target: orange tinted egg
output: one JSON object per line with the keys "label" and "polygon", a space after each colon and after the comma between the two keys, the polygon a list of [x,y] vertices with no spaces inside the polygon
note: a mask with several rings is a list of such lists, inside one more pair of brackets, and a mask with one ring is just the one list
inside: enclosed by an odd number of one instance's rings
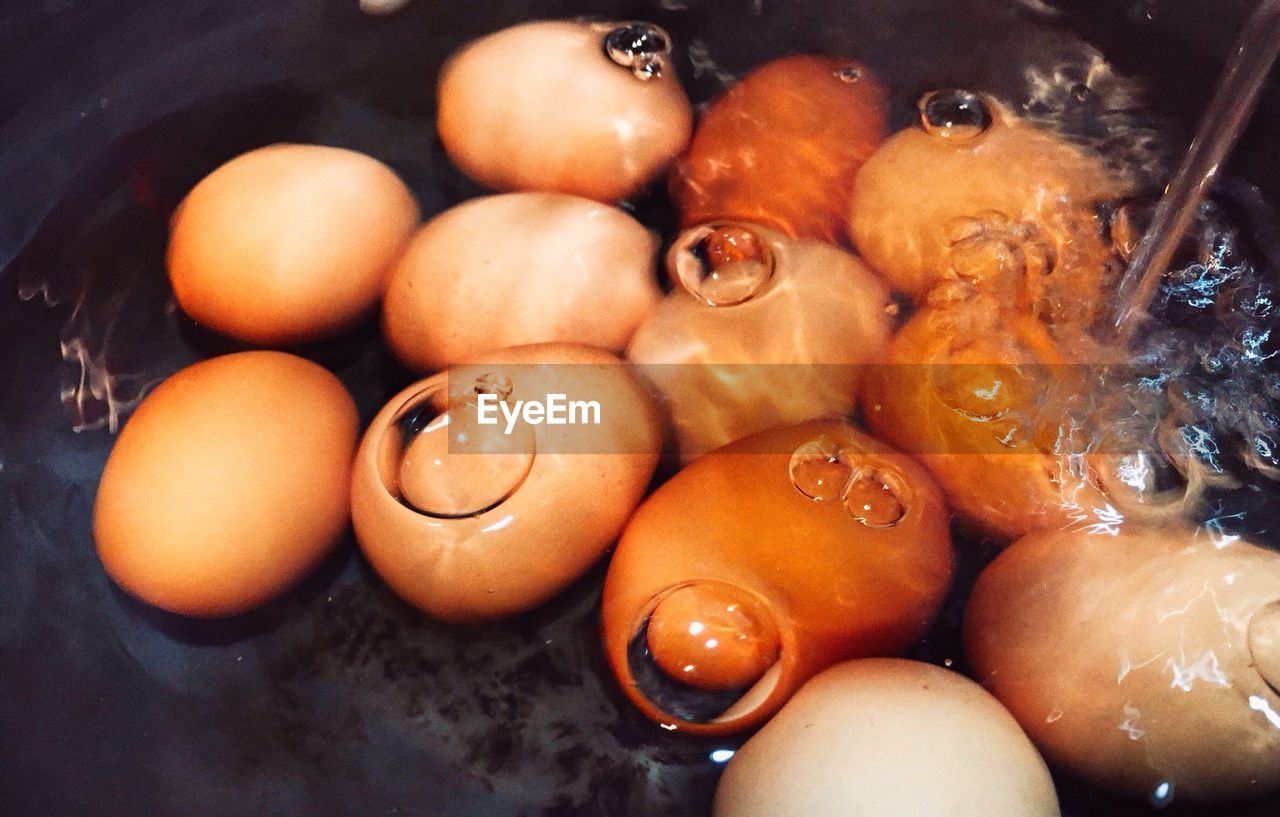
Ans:
{"label": "orange tinted egg", "polygon": [[669,58],[670,40],[663,30],[645,23],[611,23],[576,21],[543,21],[517,25],[476,40],[455,54],[442,70],[438,94],[438,129],[450,158],[469,176],[494,190],[536,190],[569,193],[609,203],[630,196],[658,177],[687,145],[692,127],[692,111]]}
{"label": "orange tinted egg", "polygon": [[110,576],[130,594],[170,612],[210,618],[242,613],[264,603],[295,583],[328,552],[347,525],[350,471],[357,431],[356,406],[336,377],[314,363],[278,352],[246,352],[209,359],[178,372],[153,391],[129,419],[106,464],[94,507],[94,534],[99,555]]}
{"label": "orange tinted egg", "polygon": [[835,243],[847,242],[847,213],[854,177],[886,133],[887,92],[866,67],[850,60],[802,55],[775,60],[753,71],[709,108],[699,124],[688,152],[672,172],[670,191],[686,228],[715,220],[740,220],[761,223],[792,237],[816,238]]}
{"label": "orange tinted egg", "polygon": [[251,151],[219,167],[192,190],[173,218],[167,264],[177,303],[193,320],[213,330],[252,344],[282,346],[316,341],[350,327],[370,311],[380,295],[383,283],[419,220],[418,207],[411,192],[387,166],[368,156],[349,150],[313,145],[280,144]]}
{"label": "orange tinted egg", "polygon": [[627,525],[610,564],[602,599],[605,651],[624,692],[651,719],[697,734],[723,734],[755,726],[771,715],[808,677],[845,658],[893,654],[907,647],[932,621],[950,584],[952,557],[945,504],[925,470],[842,421],[825,420],[771,429],[698,458],[648,498]]}

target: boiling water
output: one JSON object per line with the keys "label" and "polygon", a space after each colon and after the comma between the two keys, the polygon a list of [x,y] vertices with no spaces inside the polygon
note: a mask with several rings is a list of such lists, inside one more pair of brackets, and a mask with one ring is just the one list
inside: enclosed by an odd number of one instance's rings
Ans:
{"label": "boiling water", "polygon": [[[582,13],[652,20],[673,34],[680,74],[696,101],[707,101],[756,63],[799,50],[845,54],[868,62],[893,91],[898,126],[910,124],[915,97],[933,87],[962,87],[991,93],[1030,119],[1094,149],[1151,195],[1111,204],[1105,216],[1119,250],[1142,231],[1169,168],[1185,143],[1185,124],[1160,122],[1142,85],[1064,28],[1045,4],[892,2],[783,4],[770,2],[530,3],[455,22],[425,0],[378,21],[361,17],[354,1],[313,19],[301,3],[283,21],[256,11],[220,29],[235,57],[201,74],[184,89],[173,63],[103,85],[75,105],[17,113],[25,148],[0,157],[0,177],[12,181],[0,255],[0,331],[17,355],[0,365],[5,412],[0,432],[0,501],[6,542],[0,568],[17,586],[0,604],[0,646],[7,660],[26,662],[31,684],[126,685],[136,706],[120,724],[164,722],[173,735],[197,735],[182,757],[181,773],[228,812],[247,795],[265,812],[430,813],[447,800],[463,815],[705,815],[719,768],[738,744],[668,736],[633,713],[614,688],[599,649],[596,573],[549,607],[516,621],[467,631],[430,624],[389,595],[347,547],[304,587],[263,611],[229,622],[195,624],[145,610],[110,587],[93,560],[87,527],[93,487],[114,431],[151,385],[201,356],[233,347],[188,322],[173,306],[162,265],[168,217],[184,193],[205,173],[236,153],[274,141],[313,141],[362,149],[390,163],[414,189],[427,217],[482,191],[452,169],[434,136],[431,79],[445,55],[472,37],[524,18]],[[1136,341],[1130,381],[1163,385],[1145,411],[1168,445],[1153,452],[1169,485],[1185,481],[1188,462],[1204,476],[1206,519],[1218,532],[1280,543],[1275,510],[1280,468],[1280,310],[1272,284],[1280,267],[1280,219],[1260,191],[1241,179],[1225,178],[1203,209],[1153,301],[1151,328]],[[364,420],[413,377],[389,358],[372,324],[306,353],[336,370],[356,395]],[[970,537],[952,601],[913,656],[949,665],[959,662],[958,629],[963,600],[989,549]],[[181,801],[173,786],[148,776],[163,762],[161,743],[136,748],[149,772],[129,772],[137,813],[155,813]],[[1135,814],[1063,778],[1061,788],[1068,815]],[[30,738],[31,753],[55,756],[80,738],[54,723]],[[638,217],[671,239],[674,219],[659,197],[629,203]],[[219,732],[208,725],[227,709],[252,714],[251,732]],[[277,35],[316,46],[284,55],[262,45]],[[11,735],[34,729],[35,713],[13,713]],[[1274,813],[1275,803],[1237,811],[1242,816]],[[0,698],[22,696],[0,679]],[[1177,795],[1153,793],[1156,806]],[[45,364],[61,359],[57,379]]]}

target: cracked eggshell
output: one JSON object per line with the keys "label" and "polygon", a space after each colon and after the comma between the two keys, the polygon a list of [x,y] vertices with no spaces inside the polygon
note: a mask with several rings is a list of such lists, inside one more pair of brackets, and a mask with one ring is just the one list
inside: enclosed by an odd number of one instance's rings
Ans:
{"label": "cracked eggshell", "polygon": [[1222,534],[1179,527],[1149,530],[1126,527],[1113,534],[1039,533],[1016,542],[983,572],[973,592],[965,620],[965,650],[977,678],[1010,709],[1048,759],[1107,789],[1142,799],[1209,802],[1257,797],[1280,788],[1280,695],[1276,688],[1276,603],[1280,596],[1280,555]]}

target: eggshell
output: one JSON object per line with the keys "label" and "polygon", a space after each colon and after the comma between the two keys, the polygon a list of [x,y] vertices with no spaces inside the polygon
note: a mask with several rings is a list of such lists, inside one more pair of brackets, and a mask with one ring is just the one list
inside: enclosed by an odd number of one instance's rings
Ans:
{"label": "eggshell", "polygon": [[716,220],[740,220],[762,224],[789,236],[848,243],[848,207],[855,175],[886,134],[888,92],[865,66],[851,60],[798,54],[775,60],[755,69],[710,106],[699,123],[688,151],[672,171],[670,191],[685,228]]}
{"label": "eggshell", "polygon": [[[623,691],[644,714],[672,729],[698,734],[725,734],[756,726],[775,712],[808,678],[837,662],[851,658],[893,654],[906,648],[933,621],[953,575],[947,509],[925,469],[840,420],[822,420],[773,429],[741,440],[698,458],[650,496],[629,521],[608,569],[602,605],[605,652]],[[715,643],[670,639],[682,626],[687,631]],[[727,694],[713,700],[702,694],[710,688]],[[761,674],[765,654],[774,664]]]}
{"label": "eggshell", "polygon": [[392,170],[373,158],[350,150],[313,145],[279,144],[245,153],[218,168],[193,188],[174,216],[168,253],[168,271],[178,305],[199,324],[250,344],[284,346],[315,341],[340,332],[360,320],[376,303],[384,280],[419,220],[419,211],[413,196]]}
{"label": "eggshell", "polygon": [[1062,455],[1064,424],[1087,402],[1089,367],[1063,363],[1053,341],[1036,342],[995,299],[977,298],[963,307],[925,307],[915,314],[893,339],[884,357],[886,365],[869,367],[865,372],[861,400],[865,422],[878,437],[917,457],[936,476],[954,510],[986,532],[1008,540],[1033,530],[1088,526],[1115,518],[1117,509],[1111,499]]}
{"label": "eggshell", "polygon": [[[390,402],[372,422],[359,449],[352,484],[353,522],[362,550],[377,572],[399,596],[434,618],[455,621],[498,618],[527,610],[546,602],[582,575],[612,544],[648,486],[662,447],[660,416],[647,390],[616,357],[600,349],[570,344],[542,344],[499,350],[409,387]],[[446,465],[461,468],[469,485],[483,487],[488,480],[501,480],[492,505],[467,515],[465,504],[480,495],[430,493],[437,499],[460,504],[446,509],[454,519],[417,510],[402,498],[401,421],[405,407],[433,388],[466,389],[480,378],[510,380],[513,398],[544,400],[550,393],[600,403],[599,425],[533,425],[536,442],[528,471],[507,482],[500,468],[486,469],[488,448],[453,448],[437,452]],[[461,421],[451,414],[450,424]]]}
{"label": "eggshell", "polygon": [[473,199],[435,217],[416,234],[388,282],[383,309],[383,326],[389,345],[403,362],[420,370],[438,369],[499,348],[545,342],[577,342],[620,351],[661,297],[654,272],[658,238],[621,210],[578,197],[552,193],[517,193]]}
{"label": "eggshell", "polygon": [[603,42],[610,31],[629,24],[579,21],[541,21],[512,26],[470,43],[451,58],[441,72],[437,123],[441,139],[450,157],[465,174],[495,190],[537,190],[569,193],[609,203],[628,197],[660,175],[688,143],[692,128],[692,110],[668,57],[661,57],[661,75],[642,79],[609,58]]}
{"label": "eggshell", "polygon": [[[819,240],[790,240],[764,227],[743,224],[718,227],[757,238],[774,269],[755,294],[736,303],[713,305],[686,286],[678,286],[636,331],[626,355],[663,394],[681,458],[686,462],[712,449],[768,428],[830,415],[846,415],[853,409],[866,363],[878,362],[892,330],[888,290],[853,256]],[[677,279],[687,238],[680,238],[668,257],[668,268]]]}
{"label": "eggshell", "polygon": [[1098,282],[1108,251],[1100,239],[1100,227],[1091,208],[1095,203],[1117,198],[1128,192],[1124,183],[1109,172],[1101,159],[1055,135],[1026,123],[988,99],[992,123],[986,131],[970,138],[943,136],[917,127],[900,132],[888,140],[866,161],[855,180],[850,208],[850,227],[858,252],[873,267],[885,275],[892,287],[919,301],[939,283],[966,274],[964,260],[956,255],[968,249],[966,242],[985,231],[1009,234],[1018,245],[1032,238],[1046,248],[1053,265],[1065,271],[1056,280],[1096,301],[1100,295]]}
{"label": "eggshell", "polygon": [[159,608],[189,616],[216,617],[241,613],[264,603],[295,583],[327,554],[347,525],[350,471],[358,424],[354,403],[336,377],[314,363],[284,353],[256,351],[228,355],[197,363],[170,377],[144,400],[123,429],[105,466],[94,509],[94,534],[99,555],[109,575],[127,592]]}
{"label": "eggshell", "polygon": [[1008,712],[978,685],[956,673],[931,665],[898,659],[865,659],[840,664],[811,679],[782,710],[738,751],[727,766],[716,792],[713,817],[920,817],[924,815],[954,815],[966,817],[1057,817],[1060,813],[1056,793],[1043,760]]}
{"label": "eggshell", "polygon": [[964,623],[965,648],[976,678],[989,688],[1011,711],[1048,758],[1100,786],[1160,805],[1181,801],[1216,801],[1257,797],[1280,788],[1280,675],[1276,674],[1280,555],[1222,534],[1179,527],[1152,529],[1127,526],[1109,536],[1046,531],[1017,541],[983,572],[972,594]]}

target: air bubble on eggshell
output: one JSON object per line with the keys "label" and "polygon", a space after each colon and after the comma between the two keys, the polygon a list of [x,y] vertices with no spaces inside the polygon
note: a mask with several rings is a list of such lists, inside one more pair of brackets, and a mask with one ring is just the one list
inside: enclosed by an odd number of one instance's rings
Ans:
{"label": "air bubble on eggshell", "polygon": [[519,422],[509,434],[499,425],[479,425],[476,398],[478,393],[490,394],[507,403],[515,388],[508,382],[497,388],[483,375],[473,388],[452,395],[444,382],[428,385],[405,401],[387,426],[378,445],[383,463],[396,465],[381,468],[387,490],[409,508],[431,517],[452,518],[475,516],[495,508],[518,490],[532,469],[536,451],[536,436],[531,426]]}
{"label": "air bubble on eggshell", "polygon": [[[926,470],[843,421],[824,420],[777,428],[748,437],[697,459],[651,495],[629,520],[610,563],[602,605],[606,655],[624,693],[651,719],[694,734],[726,734],[750,728],[768,719],[809,676],[845,658],[892,654],[906,648],[932,621],[950,584],[952,557],[946,506]],[[895,486],[902,501],[892,519],[856,520],[841,499],[849,495],[846,484],[821,491],[832,498],[816,500],[807,475],[796,480],[796,454],[847,463],[856,472]],[[743,637],[719,664],[716,649],[667,631],[685,622],[706,626],[712,622]],[[665,629],[657,644],[647,633],[656,611]],[[697,684],[682,681],[686,669],[699,677]]]}

